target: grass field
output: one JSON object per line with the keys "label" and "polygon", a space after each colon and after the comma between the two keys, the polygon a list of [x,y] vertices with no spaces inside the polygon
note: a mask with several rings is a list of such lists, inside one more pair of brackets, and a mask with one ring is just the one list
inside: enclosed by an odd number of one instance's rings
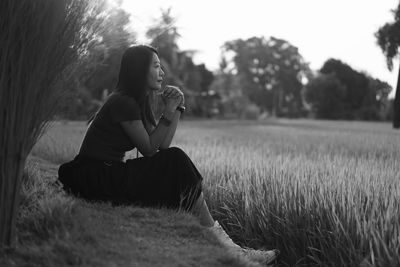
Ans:
{"label": "grass field", "polygon": [[[284,266],[400,266],[400,163],[400,132],[394,130],[386,123],[338,122],[299,120],[275,120],[263,122],[229,121],[182,121],[173,144],[180,147],[189,155],[204,177],[204,190],[213,214],[228,230],[235,240],[241,244],[257,248],[277,248],[281,250],[280,264]],[[33,149],[32,154],[59,164],[69,160],[77,153],[86,127],[83,122],[56,122]],[[132,152],[126,157],[134,157]]]}

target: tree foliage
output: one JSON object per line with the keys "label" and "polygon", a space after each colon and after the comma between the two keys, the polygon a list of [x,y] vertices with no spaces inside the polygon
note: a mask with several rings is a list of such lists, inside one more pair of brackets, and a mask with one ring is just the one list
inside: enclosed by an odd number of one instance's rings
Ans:
{"label": "tree foliage", "polygon": [[230,65],[241,78],[242,82],[243,93],[253,102],[263,109],[273,114],[280,116],[298,117],[303,111],[303,107],[301,93],[303,86],[302,81],[307,75],[309,71],[308,65],[300,54],[297,47],[282,39],[272,37],[268,39],[261,37],[253,37],[246,40],[239,39],[226,42],[223,47],[223,56],[228,66]]}
{"label": "tree foliage", "polygon": [[101,8],[102,13],[96,14],[92,14],[90,17],[93,24],[97,26],[97,31],[96,38],[91,41],[91,45],[86,54],[80,61],[69,81],[67,85],[69,94],[68,95],[69,101],[65,102],[69,104],[63,106],[63,110],[60,115],[65,118],[76,119],[86,118],[93,114],[99,107],[107,94],[114,89],[117,83],[120,61],[123,53],[131,44],[135,39],[135,33],[127,31],[127,26],[129,22],[129,14],[119,6],[111,6],[104,4]]}
{"label": "tree foliage", "polygon": [[178,43],[180,35],[179,30],[175,24],[176,20],[173,16],[171,8],[162,11],[160,18],[149,28],[146,34],[151,41],[151,45],[157,48],[164,69],[166,73],[165,83],[176,85],[182,88],[186,96],[186,101],[188,108],[188,113],[192,115],[201,116],[208,114],[210,107],[215,105],[208,103],[214,98],[209,98],[209,88],[214,78],[214,74],[206,68],[205,64],[194,64],[193,57],[196,51],[184,51],[179,48]]}
{"label": "tree foliage", "polygon": [[[398,56],[398,49],[400,45],[400,2],[397,7],[393,12],[394,16],[394,22],[388,23],[384,25],[377,31],[376,36],[378,43],[386,57],[388,69],[391,70],[393,69],[393,59]],[[400,128],[400,67],[398,73],[398,78],[394,103],[393,114],[393,124],[394,128]]]}
{"label": "tree foliage", "polygon": [[392,88],[389,84],[378,79],[373,78],[367,74],[359,72],[353,69],[348,65],[337,59],[328,59],[323,65],[317,77],[311,79],[306,88],[305,98],[312,106],[313,111],[318,118],[335,119],[381,120],[385,118],[389,103],[388,96]]}
{"label": "tree foliage", "polygon": [[346,89],[345,88],[336,77],[334,74],[320,74],[309,82],[306,87],[305,97],[307,101],[312,104],[312,108],[314,113],[317,118],[334,119],[339,119],[344,117],[343,113],[344,107],[344,101],[346,93]]}

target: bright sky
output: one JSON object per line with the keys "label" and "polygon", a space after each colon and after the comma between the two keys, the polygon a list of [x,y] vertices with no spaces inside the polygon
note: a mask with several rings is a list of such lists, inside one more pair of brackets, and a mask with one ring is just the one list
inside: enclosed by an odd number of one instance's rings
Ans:
{"label": "bright sky", "polygon": [[299,48],[299,52],[310,65],[312,69],[319,69],[327,59],[333,57],[343,61],[359,71],[363,71],[392,85],[393,89],[391,96],[393,96],[397,81],[398,61],[396,61],[392,72],[388,71],[385,59],[380,49],[376,43],[375,32],[385,23],[393,20],[393,14],[389,11],[397,7],[398,0],[259,0],[236,1],[232,0],[140,0],[123,0],[123,8],[131,14],[132,27],[138,34],[138,42],[147,43],[144,34],[146,28],[161,14],[161,10],[172,6],[172,15],[177,19],[176,24],[182,36],[177,44],[183,50],[197,50],[198,52],[194,59],[196,63],[205,63],[210,70],[217,70],[220,58],[220,47],[226,41],[240,38],[244,39],[255,36],[273,37],[284,39]]}

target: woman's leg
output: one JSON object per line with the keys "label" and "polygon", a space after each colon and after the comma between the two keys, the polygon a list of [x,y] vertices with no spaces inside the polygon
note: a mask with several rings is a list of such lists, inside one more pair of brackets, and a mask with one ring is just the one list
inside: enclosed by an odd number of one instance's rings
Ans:
{"label": "woman's leg", "polygon": [[200,195],[194,204],[191,211],[199,218],[200,224],[208,229],[211,233],[219,242],[222,245],[234,253],[238,253],[242,255],[251,260],[253,260],[263,264],[268,264],[276,259],[279,253],[279,250],[269,250],[269,251],[249,249],[250,248],[243,248],[236,244],[232,240],[218,222],[213,220],[206,203],[202,191]]}
{"label": "woman's leg", "polygon": [[209,211],[208,207],[204,199],[203,193],[201,193],[196,202],[193,206],[192,212],[198,217],[201,225],[205,227],[210,227],[214,226],[214,220],[211,215]]}

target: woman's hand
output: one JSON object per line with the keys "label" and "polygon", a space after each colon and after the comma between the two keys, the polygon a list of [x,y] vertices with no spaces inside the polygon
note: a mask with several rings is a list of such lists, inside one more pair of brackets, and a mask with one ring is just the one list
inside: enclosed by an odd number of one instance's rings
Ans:
{"label": "woman's hand", "polygon": [[178,87],[167,85],[163,93],[162,94],[162,98],[165,104],[167,109],[170,111],[174,111],[179,105],[183,105],[184,103],[184,95],[183,93]]}

